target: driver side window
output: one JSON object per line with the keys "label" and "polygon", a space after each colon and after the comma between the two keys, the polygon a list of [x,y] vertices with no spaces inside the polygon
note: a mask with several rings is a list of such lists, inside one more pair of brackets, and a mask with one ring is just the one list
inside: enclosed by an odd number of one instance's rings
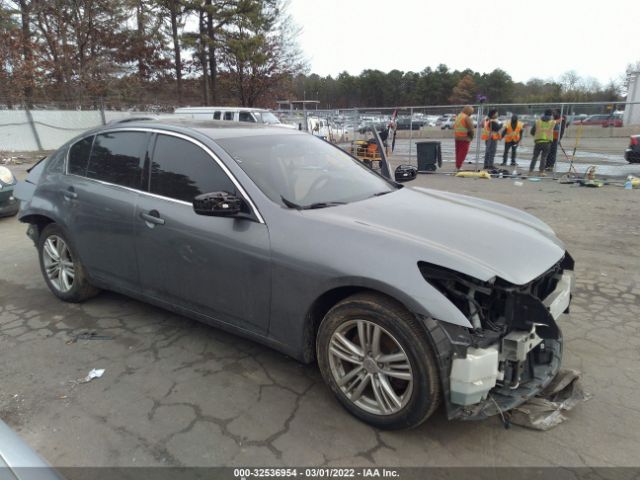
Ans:
{"label": "driver side window", "polygon": [[156,139],[154,151],[151,162],[150,181],[150,192],[162,196],[191,203],[194,197],[203,193],[222,191],[237,194],[234,184],[211,156],[200,147],[189,141],[172,136],[159,134]]}

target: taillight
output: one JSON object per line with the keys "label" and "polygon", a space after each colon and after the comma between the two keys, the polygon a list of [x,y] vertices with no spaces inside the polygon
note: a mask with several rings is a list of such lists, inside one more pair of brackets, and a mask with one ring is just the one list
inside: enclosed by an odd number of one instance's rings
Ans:
{"label": "taillight", "polygon": [[630,137],[630,145],[633,146],[637,145],[639,144],[639,140],[637,136],[634,136]]}

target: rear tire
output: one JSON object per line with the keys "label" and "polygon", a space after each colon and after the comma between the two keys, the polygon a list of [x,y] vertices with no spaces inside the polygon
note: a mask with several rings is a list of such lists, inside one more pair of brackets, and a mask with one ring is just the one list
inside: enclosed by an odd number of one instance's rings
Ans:
{"label": "rear tire", "polygon": [[67,302],[77,303],[82,302],[96,295],[100,291],[89,283],[84,266],[80,260],[76,250],[63,229],[55,223],[51,223],[44,228],[38,239],[38,249],[40,266],[44,279],[52,293],[59,298]]}
{"label": "rear tire", "polygon": [[425,421],[437,408],[441,399],[440,383],[435,356],[426,333],[413,315],[397,302],[385,296],[369,293],[354,295],[338,303],[326,315],[319,328],[316,344],[318,363],[324,380],[345,408],[356,417],[375,427],[383,429],[399,429],[416,427]]}

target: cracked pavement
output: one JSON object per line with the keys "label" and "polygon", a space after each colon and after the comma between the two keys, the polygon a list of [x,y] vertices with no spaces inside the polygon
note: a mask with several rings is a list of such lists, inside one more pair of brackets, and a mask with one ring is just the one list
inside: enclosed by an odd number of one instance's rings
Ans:
{"label": "cracked pavement", "polygon": [[[315,365],[304,365],[256,343],[114,293],[105,292],[82,305],[64,304],[49,293],[39,271],[36,250],[25,234],[26,227],[14,218],[0,219],[3,260],[0,269],[0,417],[17,431],[34,449],[55,466],[275,466],[287,465],[394,466],[584,466],[639,466],[640,441],[640,329],[637,321],[640,311],[640,228],[637,220],[640,192],[613,187],[591,189],[562,185],[549,181],[514,186],[510,179],[478,180],[422,175],[413,184],[474,195],[522,208],[549,223],[568,247],[576,261],[577,291],[572,304],[572,314],[561,321],[565,339],[564,366],[582,370],[584,389],[595,396],[570,412],[568,421],[545,433],[514,426],[506,431],[496,417],[482,422],[448,422],[442,409],[415,431],[380,432],[356,420],[342,409],[324,385]],[[87,383],[79,383],[93,367],[107,369],[102,377]],[[92,332],[111,339],[73,339],[82,332]]]}

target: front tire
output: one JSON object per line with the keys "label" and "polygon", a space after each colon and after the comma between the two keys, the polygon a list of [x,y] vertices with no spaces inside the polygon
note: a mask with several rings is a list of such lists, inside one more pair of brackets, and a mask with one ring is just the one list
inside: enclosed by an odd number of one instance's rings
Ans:
{"label": "front tire", "polygon": [[354,295],[337,304],[327,313],[319,328],[316,345],[318,362],[323,378],[344,407],[356,417],[377,428],[386,429],[414,428],[425,421],[437,408],[441,395],[436,359],[426,334],[413,315],[397,302],[381,295],[367,293]]}
{"label": "front tire", "polygon": [[38,241],[38,247],[40,266],[44,279],[52,293],[62,300],[75,303],[82,302],[96,295],[100,291],[89,283],[84,266],[80,260],[76,251],[65,232],[59,225],[53,223],[46,226],[40,235]]}

